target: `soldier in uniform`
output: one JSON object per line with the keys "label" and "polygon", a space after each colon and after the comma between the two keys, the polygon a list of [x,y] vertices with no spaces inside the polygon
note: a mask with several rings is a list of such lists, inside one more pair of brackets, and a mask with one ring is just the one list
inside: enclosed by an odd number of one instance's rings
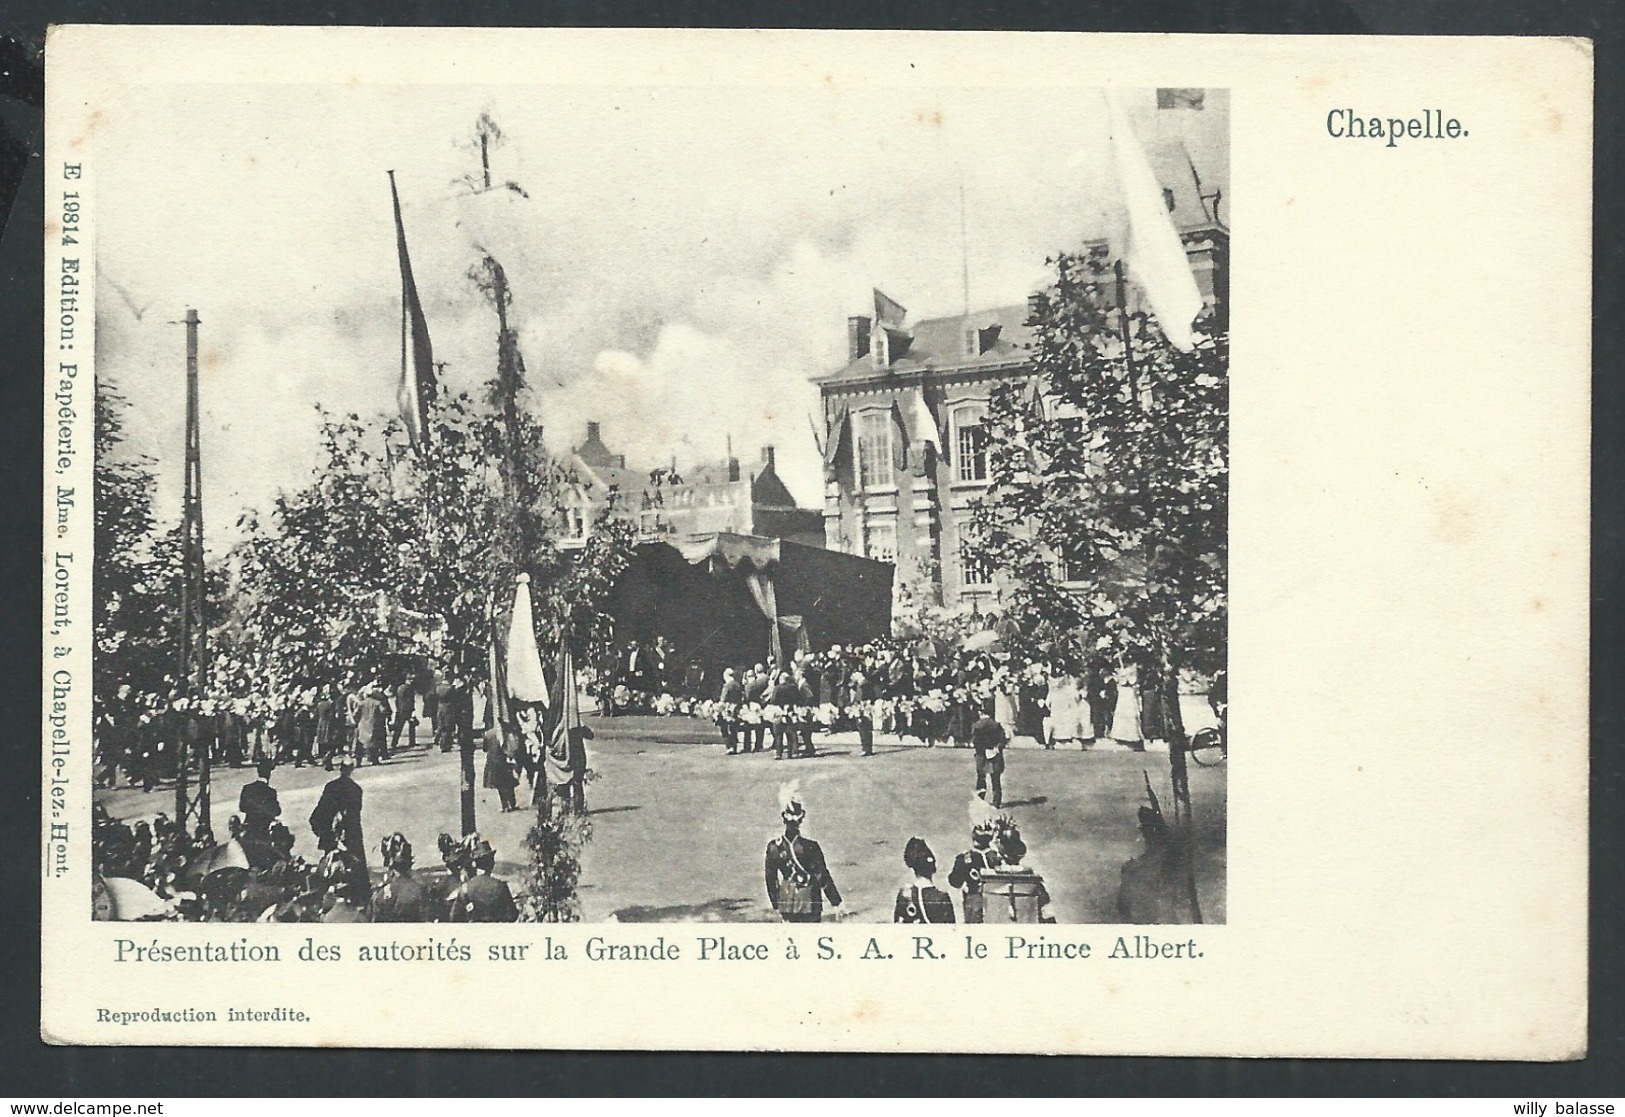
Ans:
{"label": "soldier in uniform", "polygon": [[794,720],[801,698],[800,690],[788,672],[781,670],[769,697],[770,704],[778,709],[773,721],[774,759],[779,760],[796,757],[798,742]]}
{"label": "soldier in uniform", "polygon": [[899,889],[894,910],[894,923],[955,923],[953,905],[950,896],[935,886],[934,875],[937,867],[934,855],[927,843],[919,837],[911,837],[905,847],[902,860],[912,873],[912,880]]}
{"label": "soldier in uniform", "polygon": [[[757,664],[743,685],[746,703],[753,704],[759,709],[769,703],[770,680],[764,664]],[[748,731],[748,752],[764,752],[767,729],[766,721],[758,720]]]}
{"label": "soldier in uniform", "polygon": [[1002,864],[1002,857],[992,846],[996,826],[995,817],[984,800],[979,798],[971,800],[972,848],[958,855],[950,871],[948,881],[950,888],[961,889],[964,923],[984,923],[984,903],[982,891],[982,873],[996,869]]}
{"label": "soldier in uniform", "polygon": [[470,834],[463,841],[467,867],[467,878],[448,897],[448,919],[452,922],[515,922],[518,918],[518,910],[508,884],[491,876],[495,860],[494,848],[477,834]]}
{"label": "soldier in uniform", "polygon": [[784,922],[821,922],[823,900],[827,897],[832,909],[838,909],[843,900],[830,874],[822,851],[818,843],[801,835],[801,827],[807,813],[794,783],[781,788],[780,800],[784,834],[771,840],[767,845],[765,859],[765,882],[769,900]]}
{"label": "soldier in uniform", "polygon": [[853,715],[859,738],[862,756],[872,756],[874,752],[873,700],[877,697],[870,670],[862,661],[855,661],[845,689],[845,696],[851,709],[855,711]]}
{"label": "soldier in uniform", "polygon": [[381,845],[385,881],[374,895],[372,917],[374,922],[428,922],[431,918],[428,895],[423,887],[413,876],[413,852],[409,841],[401,833],[393,833],[384,839]]}

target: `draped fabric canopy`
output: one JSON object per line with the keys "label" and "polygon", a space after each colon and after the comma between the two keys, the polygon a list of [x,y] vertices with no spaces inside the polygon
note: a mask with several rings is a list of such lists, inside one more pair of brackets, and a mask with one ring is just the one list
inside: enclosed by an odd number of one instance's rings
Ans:
{"label": "draped fabric canopy", "polygon": [[692,536],[678,545],[684,559],[691,564],[722,562],[731,570],[744,561],[759,570],[766,570],[779,564],[781,560],[781,543],[780,539],[725,533],[708,533]]}

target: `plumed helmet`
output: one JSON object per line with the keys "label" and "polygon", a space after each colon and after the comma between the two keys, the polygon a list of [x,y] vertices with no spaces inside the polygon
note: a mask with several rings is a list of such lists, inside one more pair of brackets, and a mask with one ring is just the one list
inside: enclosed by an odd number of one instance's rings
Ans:
{"label": "plumed helmet", "polygon": [[997,814],[986,800],[979,797],[974,797],[970,800],[969,815],[971,828],[973,836],[990,840],[997,827]]}
{"label": "plumed helmet", "polygon": [[782,818],[799,821],[805,817],[806,812],[799,786],[798,781],[792,781],[781,786],[779,793],[779,802]]}
{"label": "plumed helmet", "polygon": [[410,867],[413,861],[413,852],[411,844],[403,834],[396,832],[385,837],[381,844],[381,853],[385,867]]}

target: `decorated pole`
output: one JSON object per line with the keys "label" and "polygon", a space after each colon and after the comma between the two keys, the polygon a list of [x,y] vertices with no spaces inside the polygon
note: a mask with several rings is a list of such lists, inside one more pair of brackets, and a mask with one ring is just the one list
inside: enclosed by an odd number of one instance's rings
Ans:
{"label": "decorated pole", "polygon": [[[205,604],[206,590],[204,559],[199,412],[198,328],[200,321],[196,309],[188,308],[183,324],[186,329],[186,412],[183,505],[180,674],[188,708],[178,727],[177,751],[176,820],[184,827],[194,814],[202,824],[210,821],[210,751],[200,720],[202,703],[208,684],[208,647]],[[196,766],[196,794],[189,794],[189,768]],[[200,732],[190,732],[195,724]]]}

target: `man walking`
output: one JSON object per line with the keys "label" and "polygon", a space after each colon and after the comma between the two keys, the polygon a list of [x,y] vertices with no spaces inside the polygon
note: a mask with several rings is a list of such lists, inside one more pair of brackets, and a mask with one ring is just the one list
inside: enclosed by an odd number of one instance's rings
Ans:
{"label": "man walking", "polygon": [[[1002,775],[1005,767],[1004,751],[1009,738],[1003,726],[990,715],[985,714],[973,724],[971,735],[976,767],[976,792],[979,797],[988,799],[994,808],[1002,807]],[[989,799],[989,785],[991,785],[991,795]]]}
{"label": "man walking", "polygon": [[416,725],[413,717],[415,698],[415,689],[411,679],[402,681],[395,689],[392,733],[390,748],[392,752],[398,750],[403,731],[407,731],[409,747],[416,747]]}

